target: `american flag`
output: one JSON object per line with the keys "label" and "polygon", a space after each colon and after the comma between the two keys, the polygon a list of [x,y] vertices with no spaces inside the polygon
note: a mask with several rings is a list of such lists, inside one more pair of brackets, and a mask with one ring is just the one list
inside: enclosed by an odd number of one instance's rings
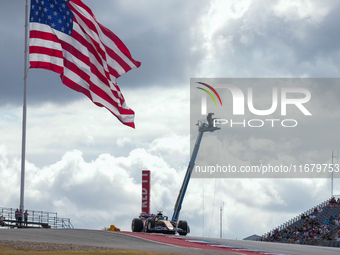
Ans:
{"label": "american flag", "polygon": [[93,101],[98,106],[107,108],[113,114],[124,124],[134,128],[134,111],[127,107],[125,100],[117,84],[116,79],[133,68],[139,67],[141,63],[133,59],[129,51],[122,41],[112,32],[105,27],[98,23],[91,10],[80,0],[31,0],[29,52],[30,67],[48,69],[60,74],[62,82],[67,86],[76,91],[83,93]]}

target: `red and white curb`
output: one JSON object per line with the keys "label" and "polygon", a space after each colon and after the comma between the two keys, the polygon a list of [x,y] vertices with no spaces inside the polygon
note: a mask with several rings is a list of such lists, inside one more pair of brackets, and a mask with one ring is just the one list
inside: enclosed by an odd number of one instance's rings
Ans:
{"label": "red and white curb", "polygon": [[288,255],[290,254],[277,253],[254,249],[240,247],[221,244],[214,242],[204,240],[200,240],[180,237],[168,235],[159,234],[155,234],[130,232],[114,232],[119,233],[139,238],[158,243],[180,247],[200,249],[207,250],[221,251],[228,252],[236,252],[240,254],[247,255],[252,255],[256,254],[265,255]]}

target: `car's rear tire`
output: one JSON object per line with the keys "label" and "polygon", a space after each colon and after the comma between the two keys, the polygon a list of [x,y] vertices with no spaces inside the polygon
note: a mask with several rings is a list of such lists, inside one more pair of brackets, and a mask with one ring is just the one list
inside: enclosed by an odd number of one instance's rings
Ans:
{"label": "car's rear tire", "polygon": [[155,226],[155,220],[153,218],[149,218],[147,219],[145,225],[146,223],[146,232],[150,232],[148,233],[152,232],[152,228],[156,227]]}
{"label": "car's rear tire", "polygon": [[143,221],[140,219],[138,218],[134,218],[136,219],[133,219],[131,227],[133,233],[134,232],[141,232],[143,229]]}
{"label": "car's rear tire", "polygon": [[189,228],[187,221],[180,221],[178,227],[185,231],[186,232],[178,232],[180,236],[181,235],[186,236],[189,231],[188,232]]}

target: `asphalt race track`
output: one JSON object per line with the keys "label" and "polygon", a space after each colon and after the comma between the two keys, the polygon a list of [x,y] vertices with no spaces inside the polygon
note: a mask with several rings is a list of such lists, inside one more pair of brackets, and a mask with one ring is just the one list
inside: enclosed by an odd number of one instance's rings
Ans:
{"label": "asphalt race track", "polygon": [[218,254],[243,254],[247,255],[256,254],[265,254],[270,255],[274,254],[305,255],[331,255],[340,254],[340,249],[336,248],[312,246],[289,244],[285,244],[261,242],[221,239],[194,237],[189,236],[183,237],[167,235],[124,232],[110,232],[94,230],[72,229],[0,229],[0,240],[34,242],[39,242],[65,244],[85,245],[127,250],[133,250],[150,251],[167,253],[190,254],[205,254],[209,255]]}

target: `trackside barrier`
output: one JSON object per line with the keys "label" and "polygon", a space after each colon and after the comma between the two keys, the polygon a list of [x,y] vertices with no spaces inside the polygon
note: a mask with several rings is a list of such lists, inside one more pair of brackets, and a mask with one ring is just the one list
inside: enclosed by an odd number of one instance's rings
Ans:
{"label": "trackside barrier", "polygon": [[[69,218],[61,218],[57,217],[57,213],[32,210],[27,210],[28,214],[28,222],[32,222],[38,223],[47,224],[52,228],[74,228]],[[7,220],[10,220],[15,221],[15,213],[16,209],[10,208],[6,208],[0,207],[0,216],[4,217],[6,221]],[[23,223],[24,222],[24,218],[23,217],[22,222]],[[30,224],[27,225],[30,226]]]}

